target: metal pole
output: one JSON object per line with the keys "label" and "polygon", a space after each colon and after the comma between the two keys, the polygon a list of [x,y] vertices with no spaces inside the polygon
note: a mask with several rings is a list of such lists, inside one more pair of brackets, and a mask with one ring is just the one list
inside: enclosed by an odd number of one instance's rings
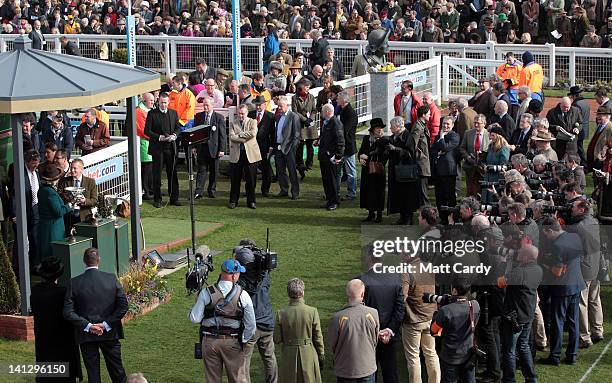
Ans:
{"label": "metal pole", "polygon": [[240,40],[240,0],[232,0],[232,23],[233,35],[232,39],[233,51],[232,57],[233,59],[233,78],[239,81],[242,77],[241,47]]}
{"label": "metal pole", "polygon": [[196,229],[195,225],[194,196],[193,184],[194,180],[193,167],[193,163],[196,159],[193,152],[194,148],[191,144],[187,148],[188,156],[187,154],[188,166],[189,185],[190,205],[191,231],[192,247],[192,253],[195,254],[196,244]]}
{"label": "metal pole", "polygon": [[13,146],[14,182],[16,205],[15,210],[17,234],[17,255],[19,262],[19,274],[21,297],[21,313],[25,316],[29,315],[30,307],[30,275],[29,252],[29,244],[28,239],[25,188],[25,171],[22,128],[21,119],[16,115],[11,115],[8,120],[12,128]]}

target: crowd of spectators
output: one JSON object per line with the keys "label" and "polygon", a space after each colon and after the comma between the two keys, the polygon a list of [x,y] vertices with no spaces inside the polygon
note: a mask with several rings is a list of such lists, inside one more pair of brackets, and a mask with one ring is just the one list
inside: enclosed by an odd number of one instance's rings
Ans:
{"label": "crowd of spectators", "polygon": [[[525,44],[550,42],[560,46],[609,47],[612,36],[612,6],[609,1],[597,0],[528,0],[523,2],[507,0],[372,0],[330,0],[326,1],[316,0],[268,1],[253,0],[240,2],[240,37],[265,37],[271,34],[280,39],[311,39],[313,30],[319,30],[327,39],[366,40],[370,30],[382,28],[390,31],[390,40],[418,42],[452,42],[478,44],[488,41]],[[34,31],[55,34],[103,34],[116,35],[125,34],[128,0],[105,1],[101,0],[70,1],[66,0],[0,0],[0,19],[3,34],[30,33]],[[232,25],[231,2],[222,1],[184,0],[175,2],[136,0],[132,2],[137,34],[195,37],[232,37]]]}

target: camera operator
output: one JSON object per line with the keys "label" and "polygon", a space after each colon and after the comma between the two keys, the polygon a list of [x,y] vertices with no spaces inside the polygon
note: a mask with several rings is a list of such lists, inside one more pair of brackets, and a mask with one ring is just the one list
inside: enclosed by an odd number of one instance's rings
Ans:
{"label": "camera operator", "polygon": [[517,225],[522,232],[537,246],[539,242],[539,229],[537,225],[533,219],[527,217],[527,212],[525,206],[522,204],[516,202],[507,207],[508,212],[509,222]]}
{"label": "camera operator", "polygon": [[504,382],[513,382],[515,377],[517,353],[521,366],[521,371],[526,382],[536,382],[537,378],[529,342],[532,325],[534,319],[537,303],[537,289],[542,279],[542,270],[536,261],[538,256],[538,249],[532,245],[525,245],[518,250],[517,265],[503,277],[499,281],[500,287],[505,287],[506,292],[504,302],[502,328],[502,354],[503,378]]}
{"label": "camera operator", "polygon": [[[477,327],[479,344],[486,353],[486,369],[479,381],[483,382],[498,382],[502,374],[500,359],[501,348],[500,337],[500,328],[504,298],[504,289],[497,286],[497,278],[502,276],[505,270],[503,263],[504,259],[500,256],[497,250],[503,243],[504,238],[501,229],[497,227],[490,227],[483,230],[481,235],[486,244],[486,250],[480,254],[480,261],[484,264],[492,267],[490,272],[479,279],[479,285],[471,287],[476,294],[481,310],[481,315]],[[477,220],[475,216],[473,223]]]}
{"label": "camera operator", "polygon": [[543,232],[546,238],[552,243],[553,251],[551,273],[554,279],[549,287],[551,298],[550,345],[550,355],[541,361],[545,364],[559,366],[563,335],[564,323],[567,322],[568,340],[564,363],[572,365],[576,363],[577,351],[579,339],[579,306],[580,294],[586,287],[580,268],[580,261],[584,256],[584,251],[582,243],[578,235],[564,231],[556,218],[548,217],[543,222]]}
{"label": "camera operator", "polygon": [[[456,216],[453,214],[449,214],[448,219],[448,223],[451,225],[464,225],[467,233],[471,232],[471,221],[474,216],[480,211],[480,202],[477,198],[473,197],[465,197],[461,202],[458,207],[458,215]],[[459,221],[455,222],[458,217]]]}
{"label": "camera operator", "polygon": [[433,316],[431,330],[432,335],[440,337],[440,349],[439,356],[442,375],[441,382],[446,383],[456,382],[460,380],[468,383],[475,383],[475,367],[476,351],[474,334],[480,313],[480,307],[477,301],[469,299],[470,287],[457,278],[452,288],[451,303],[441,306]]}
{"label": "camera operator", "polygon": [[529,161],[525,155],[521,153],[511,155],[511,161],[512,167],[518,171],[524,178],[526,180],[535,177],[535,172],[529,168]]}
{"label": "camera operator", "polygon": [[582,241],[585,255],[581,260],[581,271],[586,284],[586,289],[581,291],[580,304],[580,348],[587,348],[603,339],[603,314],[600,296],[600,283],[597,277],[599,272],[601,255],[601,243],[599,225],[598,221],[591,215],[591,204],[586,198],[579,198],[572,203],[570,225],[568,225],[568,231],[578,234]]}
{"label": "camera operator", "polygon": [[583,198],[583,193],[580,187],[577,182],[573,182],[565,184],[559,189],[563,192],[565,199],[565,206],[569,208],[563,210],[559,212],[559,216],[562,218],[565,223],[570,223],[572,220],[572,214],[570,206],[576,201],[581,198]]}
{"label": "camera operator", "polygon": [[195,304],[190,311],[189,318],[194,323],[200,323],[201,354],[204,360],[205,379],[207,383],[221,383],[224,368],[230,383],[246,383],[250,372],[245,369],[245,360],[243,346],[254,335],[256,328],[255,315],[252,301],[248,293],[237,285],[240,275],[247,271],[236,259],[228,259],[223,262],[219,279],[216,283],[201,291]]}
{"label": "camera operator", "polygon": [[578,183],[583,191],[586,187],[586,176],[583,168],[580,164],[580,158],[578,154],[567,153],[564,158],[566,168],[573,172],[575,181]]}
{"label": "camera operator", "polygon": [[[256,328],[254,336],[245,344],[245,368],[247,372],[250,371],[250,367],[253,350],[257,346],[263,362],[265,374],[265,383],[276,383],[278,379],[278,370],[273,339],[274,323],[274,315],[269,291],[271,284],[270,272],[266,270],[260,272],[257,267],[255,256],[252,249],[247,246],[255,246],[254,242],[250,240],[243,240],[235,250],[235,258],[246,268],[246,272],[241,274],[237,284],[245,290],[251,298],[255,314]],[[246,379],[250,383],[250,376]]]}

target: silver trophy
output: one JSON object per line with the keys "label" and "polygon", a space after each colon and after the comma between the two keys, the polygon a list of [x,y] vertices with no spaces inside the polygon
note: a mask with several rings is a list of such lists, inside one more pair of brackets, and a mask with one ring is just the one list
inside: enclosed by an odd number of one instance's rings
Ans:
{"label": "silver trophy", "polygon": [[[66,187],[64,188],[64,192],[66,192],[70,194],[70,203],[75,204],[78,198],[79,199],[84,198],[83,192],[85,191],[85,187],[76,187],[72,186],[74,187]],[[77,240],[75,240],[76,229],[72,226],[69,232],[70,234],[67,240],[71,243],[73,243]]]}
{"label": "silver trophy", "polygon": [[120,197],[116,195],[105,195],[104,198],[106,207],[110,207],[109,212],[110,210],[110,214],[107,218],[114,221],[115,225],[117,225],[117,218],[114,213],[117,208],[118,202],[119,201],[124,201],[129,202],[128,200],[122,197]]}

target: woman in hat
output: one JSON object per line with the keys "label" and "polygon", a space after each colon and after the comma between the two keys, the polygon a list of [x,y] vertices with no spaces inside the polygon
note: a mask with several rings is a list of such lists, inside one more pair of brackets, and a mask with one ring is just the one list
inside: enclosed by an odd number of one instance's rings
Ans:
{"label": "woman in hat", "polygon": [[370,121],[369,135],[364,137],[358,153],[360,163],[362,167],[360,185],[360,207],[368,210],[368,215],[362,222],[368,222],[373,221],[377,223],[382,223],[382,214],[385,204],[385,198],[386,180],[385,165],[388,159],[385,152],[385,148],[389,142],[388,138],[384,136],[384,130],[385,126],[381,118],[375,118]]}
{"label": "woman in hat", "polygon": [[284,91],[287,87],[287,78],[283,74],[284,65],[278,61],[272,61],[270,64],[270,69],[269,73],[265,76],[264,81],[264,85],[269,91],[273,92],[281,90]]}
{"label": "woman in hat", "polygon": [[[604,179],[596,178],[597,194],[596,193],[599,209],[599,217],[606,217],[605,223],[609,225],[612,220],[612,182],[606,183]],[[594,168],[595,168],[609,175],[612,174],[612,136],[610,136],[601,150],[596,154],[597,158]]]}
{"label": "woman in hat", "polygon": [[73,325],[64,319],[63,312],[64,298],[66,294],[66,288],[58,285],[58,280],[64,272],[64,266],[58,257],[47,257],[36,268],[37,273],[44,280],[32,287],[30,299],[32,312],[34,319],[35,348],[36,362],[41,363],[49,362],[58,363],[69,363],[69,378],[37,378],[36,382],[75,382],[77,378],[82,381],[81,364],[79,354],[79,350],[75,341]]}
{"label": "woman in hat", "polygon": [[[507,165],[510,157],[510,150],[504,131],[500,125],[496,123],[490,125],[488,129],[489,133],[489,145],[487,154],[485,158],[485,165]],[[496,182],[503,178],[501,171],[487,167],[487,169],[484,175],[484,181],[489,182]],[[489,204],[493,202],[493,199],[488,187],[483,187],[481,199],[482,203]]]}
{"label": "woman in hat", "polygon": [[302,66],[299,62],[294,62],[289,68],[290,72],[287,77],[287,85],[286,92],[294,94],[298,91],[296,85],[303,77],[301,72]]}
{"label": "woman in hat", "polygon": [[63,172],[58,165],[50,163],[40,168],[41,187],[38,192],[38,202],[39,216],[38,233],[39,257],[43,259],[51,255],[51,250],[50,243],[54,241],[60,241],[65,238],[64,215],[72,211],[72,207],[64,202],[57,191],[58,180],[63,176]]}

